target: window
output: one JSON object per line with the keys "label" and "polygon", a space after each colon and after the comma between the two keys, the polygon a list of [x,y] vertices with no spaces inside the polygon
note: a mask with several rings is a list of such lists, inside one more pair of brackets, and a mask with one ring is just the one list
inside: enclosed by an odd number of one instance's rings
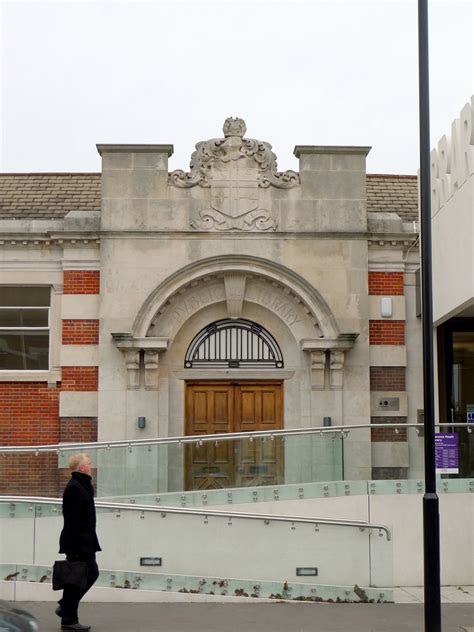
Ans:
{"label": "window", "polygon": [[0,370],[49,370],[49,329],[50,287],[0,286]]}
{"label": "window", "polygon": [[279,346],[271,334],[258,324],[243,319],[235,320],[226,319],[214,323],[201,330],[191,343],[187,351],[184,364],[185,368],[283,368],[283,358]]}

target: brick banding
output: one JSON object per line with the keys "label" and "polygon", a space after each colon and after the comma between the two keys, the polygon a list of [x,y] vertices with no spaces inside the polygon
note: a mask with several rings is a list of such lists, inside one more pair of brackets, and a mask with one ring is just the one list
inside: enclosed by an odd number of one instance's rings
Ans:
{"label": "brick banding", "polygon": [[405,367],[394,367],[390,366],[382,367],[377,366],[377,367],[372,366],[370,369],[370,391],[406,391]]}
{"label": "brick banding", "polygon": [[[407,442],[407,430],[403,428],[398,428],[398,434],[395,428],[386,427],[388,428],[371,428],[371,438],[372,442]],[[388,427],[391,424],[401,424],[406,423],[407,419],[406,417],[379,417],[373,416],[371,419],[371,423],[376,424],[387,424]]]}
{"label": "brick banding", "polygon": [[368,281],[369,295],[404,296],[404,285],[403,272],[377,272],[368,272]]}
{"label": "brick banding", "polygon": [[98,391],[98,367],[65,366],[61,368],[61,379],[62,377],[61,388],[62,391]]}
{"label": "brick banding", "polygon": [[87,295],[96,295],[100,293],[100,272],[97,270],[64,270],[64,294]]}
{"label": "brick banding", "polygon": [[98,344],[99,340],[99,320],[95,319],[66,319],[62,321],[62,345],[73,344]]}
{"label": "brick banding", "polygon": [[396,320],[369,320],[369,344],[374,345],[405,345],[405,340],[404,327],[405,323],[404,321]]}

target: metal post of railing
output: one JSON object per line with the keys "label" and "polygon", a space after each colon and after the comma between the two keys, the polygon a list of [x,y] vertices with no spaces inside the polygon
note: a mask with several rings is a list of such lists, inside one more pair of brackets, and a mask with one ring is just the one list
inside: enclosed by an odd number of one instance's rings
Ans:
{"label": "metal post of railing", "polygon": [[439,501],[436,490],[435,456],[434,389],[433,331],[432,278],[431,207],[430,160],[429,78],[428,23],[428,0],[418,0],[419,93],[420,152],[421,243],[422,283],[423,374],[424,414],[425,493],[423,499],[424,590],[425,632],[441,632],[440,550]]}

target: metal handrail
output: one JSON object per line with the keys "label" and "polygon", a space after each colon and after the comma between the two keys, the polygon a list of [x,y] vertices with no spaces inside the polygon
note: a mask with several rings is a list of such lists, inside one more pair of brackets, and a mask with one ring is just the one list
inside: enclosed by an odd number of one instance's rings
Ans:
{"label": "metal handrail", "polygon": [[[375,423],[373,424],[358,424],[342,426],[316,427],[289,429],[231,433],[225,433],[206,435],[192,435],[173,437],[162,437],[151,439],[143,439],[112,441],[52,444],[31,446],[0,446],[0,454],[13,453],[31,453],[69,451],[103,448],[107,449],[124,447],[128,448],[139,446],[177,444],[190,444],[220,441],[228,441],[240,439],[251,439],[268,437],[272,438],[281,437],[314,434],[342,434],[344,439],[353,429],[373,429],[377,428],[392,429],[400,429],[413,428],[423,431],[424,425],[420,423],[409,423],[391,424]],[[474,423],[446,423],[436,423],[435,426],[466,427],[470,433],[474,428]]]}
{"label": "metal handrail", "polygon": [[[212,516],[217,517],[255,520],[260,520],[268,523],[272,521],[281,522],[317,525],[322,524],[363,529],[377,529],[385,532],[387,541],[391,541],[391,530],[384,525],[355,520],[343,520],[313,517],[295,516],[280,514],[270,514],[243,512],[234,512],[194,508],[172,507],[117,503],[102,501],[95,501],[96,508],[102,508],[120,510],[159,513],[163,515],[169,514],[199,515],[207,517]],[[0,496],[0,503],[23,504],[41,504],[57,506],[62,505],[62,500],[45,497],[7,496]]]}

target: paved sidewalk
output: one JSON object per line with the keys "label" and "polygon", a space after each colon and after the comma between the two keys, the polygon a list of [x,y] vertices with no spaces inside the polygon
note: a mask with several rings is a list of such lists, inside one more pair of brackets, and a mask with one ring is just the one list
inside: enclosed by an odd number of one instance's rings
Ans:
{"label": "paved sidewalk", "polygon": [[[102,632],[291,632],[424,632],[423,606],[419,604],[321,604],[276,602],[269,604],[195,604],[183,603],[137,604],[125,603],[121,604],[85,603],[80,606],[81,621],[92,626],[93,631]],[[474,632],[474,603],[449,603],[442,606],[443,632]],[[29,602],[20,605],[39,618],[41,632],[55,632],[60,629],[59,620],[54,614],[55,603]]]}

